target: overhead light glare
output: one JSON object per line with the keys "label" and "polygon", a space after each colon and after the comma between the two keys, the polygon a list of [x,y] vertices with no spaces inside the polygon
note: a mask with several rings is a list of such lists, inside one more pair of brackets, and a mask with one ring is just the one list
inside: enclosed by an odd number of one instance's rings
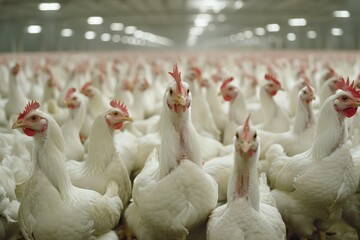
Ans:
{"label": "overhead light glare", "polygon": [[120,42],[121,38],[122,37],[118,34],[116,34],[112,36],[112,40],[115,44],[116,43]]}
{"label": "overhead light glare", "polygon": [[125,34],[134,34],[137,29],[135,26],[126,26],[124,30]]}
{"label": "overhead light glare", "polygon": [[87,20],[87,23],[90,25],[99,25],[103,23],[103,18],[99,16],[91,16],[93,17],[89,17]]}
{"label": "overhead light glare", "polygon": [[73,34],[73,30],[71,29],[62,29],[61,34],[62,37],[71,37]]}
{"label": "overhead light glare", "polygon": [[31,25],[27,27],[27,32],[31,34],[36,34],[40,33],[42,29],[41,26],[37,25]]}
{"label": "overhead light glare", "polygon": [[317,37],[317,33],[314,31],[308,31],[307,33],[307,37],[310,39],[315,39]]}
{"label": "overhead light glare", "polygon": [[234,4],[235,9],[239,10],[240,9],[244,6],[244,5],[243,1],[237,0]]}
{"label": "overhead light glare", "polygon": [[291,26],[306,26],[307,22],[305,18],[293,18],[288,20],[288,24]]}
{"label": "overhead light glare", "polygon": [[197,36],[202,34],[203,32],[203,28],[197,27],[192,27],[189,32],[189,35],[192,36]]}
{"label": "overhead light glare", "polygon": [[343,30],[340,28],[332,28],[331,30],[331,34],[334,36],[339,36],[343,35]]}
{"label": "overhead light glare", "polygon": [[38,5],[38,9],[41,11],[56,11],[60,9],[61,7],[62,6],[58,3],[41,3]]}
{"label": "overhead light glare", "polygon": [[194,21],[194,25],[197,27],[204,27],[208,26],[209,22],[212,20],[212,16],[208,14],[198,14]]}
{"label": "overhead light glare", "polygon": [[268,24],[266,27],[267,31],[270,32],[276,32],[280,31],[280,27],[278,23],[277,25],[276,23],[274,24]]}
{"label": "overhead light glare", "polygon": [[290,41],[295,41],[296,40],[296,36],[295,33],[288,33],[287,35],[287,39]]}
{"label": "overhead light glare", "polygon": [[346,10],[336,10],[338,11],[334,11],[333,14],[334,17],[343,18],[349,18],[350,16],[350,12]]}
{"label": "overhead light glare", "polygon": [[261,36],[265,35],[265,29],[261,27],[255,29],[255,34],[259,36]]}
{"label": "overhead light glare", "polygon": [[106,42],[110,41],[111,37],[112,36],[108,33],[103,33],[100,37],[101,40],[105,42]]}
{"label": "overhead light glare", "polygon": [[95,39],[96,35],[97,34],[93,31],[87,31],[84,36],[86,38],[84,39],[90,40]]}
{"label": "overhead light glare", "polygon": [[246,30],[244,33],[245,38],[248,38],[249,39],[253,37],[253,32],[249,30]]}
{"label": "overhead light glare", "polygon": [[113,23],[110,25],[110,29],[113,31],[122,31],[124,29],[124,25],[121,23]]}

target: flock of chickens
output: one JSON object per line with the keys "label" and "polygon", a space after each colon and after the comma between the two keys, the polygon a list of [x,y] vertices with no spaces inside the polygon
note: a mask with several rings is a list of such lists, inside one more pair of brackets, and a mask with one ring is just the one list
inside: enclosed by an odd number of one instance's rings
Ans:
{"label": "flock of chickens", "polygon": [[335,224],[344,223],[355,230],[360,240],[360,115],[356,112],[360,104],[360,57],[353,55],[336,56],[321,54],[267,53],[263,55],[239,53],[207,54],[144,54],[126,53],[118,55],[100,54],[69,54],[65,55],[37,54],[18,56],[1,56],[0,64],[0,239],[74,239],[204,240],[325,239],[334,233],[331,227]]}

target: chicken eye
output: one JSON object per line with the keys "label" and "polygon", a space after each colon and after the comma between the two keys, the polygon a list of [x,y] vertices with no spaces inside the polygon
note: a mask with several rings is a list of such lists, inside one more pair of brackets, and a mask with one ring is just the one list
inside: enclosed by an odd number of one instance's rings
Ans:
{"label": "chicken eye", "polygon": [[187,93],[188,95],[190,91],[190,90],[188,88]]}
{"label": "chicken eye", "polygon": [[307,94],[307,91],[305,90],[304,89],[303,94]]}
{"label": "chicken eye", "polygon": [[76,99],[77,101],[77,97],[76,97],[71,98],[75,101]]}
{"label": "chicken eye", "polygon": [[344,101],[346,101],[350,98],[348,96],[344,95],[344,97],[343,95],[341,99]]}
{"label": "chicken eye", "polygon": [[239,134],[237,132],[236,134],[236,139],[240,138],[239,137]]}
{"label": "chicken eye", "polygon": [[171,88],[169,92],[170,94],[171,96],[173,94],[173,90]]}
{"label": "chicken eye", "polygon": [[38,118],[36,117],[38,116],[34,115],[32,116],[31,117],[31,121],[35,122]]}
{"label": "chicken eye", "polygon": [[118,116],[119,113],[117,112],[113,112],[113,116],[116,116],[114,117]]}
{"label": "chicken eye", "polygon": [[257,133],[255,133],[253,138],[256,139],[257,137]]}
{"label": "chicken eye", "polygon": [[232,91],[233,89],[233,87],[229,87],[229,90]]}

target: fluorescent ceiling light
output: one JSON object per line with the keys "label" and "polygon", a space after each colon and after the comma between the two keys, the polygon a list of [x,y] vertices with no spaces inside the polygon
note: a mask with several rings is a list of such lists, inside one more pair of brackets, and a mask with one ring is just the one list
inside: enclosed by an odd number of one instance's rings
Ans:
{"label": "fluorescent ceiling light", "polygon": [[124,25],[121,23],[112,23],[110,26],[111,30],[114,31],[122,31],[124,29]]}
{"label": "fluorescent ceiling light", "polygon": [[58,3],[41,3],[38,5],[38,9],[42,11],[56,11],[60,9],[61,7],[62,6]]}
{"label": "fluorescent ceiling light", "polygon": [[305,18],[293,18],[288,20],[288,24],[291,26],[306,26],[307,22]]}
{"label": "fluorescent ceiling light", "polygon": [[343,35],[343,30],[340,28],[332,28],[331,30],[331,34],[334,36],[339,36]]}
{"label": "fluorescent ceiling light", "polygon": [[255,34],[259,36],[261,36],[265,35],[265,29],[261,27],[255,29]]}
{"label": "fluorescent ceiling light", "polygon": [[317,37],[317,33],[314,31],[308,31],[307,33],[307,37],[310,39],[315,39]]}
{"label": "fluorescent ceiling light", "polygon": [[253,32],[249,30],[247,30],[244,32],[244,36],[247,38],[252,38],[253,36]]}
{"label": "fluorescent ceiling light", "polygon": [[145,34],[144,32],[140,30],[136,30],[134,34],[134,37],[138,38],[142,38],[146,35]]}
{"label": "fluorescent ceiling light", "polygon": [[112,41],[116,43],[120,42],[121,38],[122,37],[118,34],[116,34],[112,36]]}
{"label": "fluorescent ceiling light", "polygon": [[235,9],[241,9],[242,8],[244,4],[243,1],[239,0],[235,2],[234,5]]}
{"label": "fluorescent ceiling light", "polygon": [[279,24],[268,24],[266,27],[267,31],[270,32],[277,32],[281,29],[280,28]]}
{"label": "fluorescent ceiling light", "polygon": [[350,15],[349,11],[345,10],[337,10],[339,11],[334,11],[333,14],[334,17],[342,18],[346,18],[350,17]]}
{"label": "fluorescent ceiling light", "polygon": [[71,37],[73,34],[73,30],[71,29],[62,29],[61,34],[61,36],[66,37]]}
{"label": "fluorescent ceiling light", "polygon": [[129,26],[125,27],[125,31],[124,29],[125,34],[134,34],[137,29],[135,26]]}
{"label": "fluorescent ceiling light", "polygon": [[31,34],[35,34],[40,33],[42,29],[41,26],[37,25],[31,25],[27,27],[27,32]]}
{"label": "fluorescent ceiling light", "polygon": [[103,23],[103,18],[99,16],[91,16],[93,17],[89,17],[87,20],[87,23],[91,25],[99,25]]}
{"label": "fluorescent ceiling light", "polygon": [[100,37],[101,40],[105,42],[110,41],[111,37],[112,36],[108,33],[103,33]]}
{"label": "fluorescent ceiling light", "polygon": [[85,36],[86,39],[90,40],[95,39],[96,35],[96,33],[92,31],[87,31],[84,36]]}
{"label": "fluorescent ceiling light", "polygon": [[190,30],[189,35],[191,36],[195,36],[193,35],[197,36],[202,34],[203,32],[203,28],[196,27],[192,27]]}
{"label": "fluorescent ceiling light", "polygon": [[204,27],[208,26],[209,22],[212,20],[212,16],[208,14],[198,14],[194,21],[194,26],[199,27]]}
{"label": "fluorescent ceiling light", "polygon": [[293,33],[288,33],[287,35],[287,39],[290,41],[295,41],[296,39],[296,35]]}

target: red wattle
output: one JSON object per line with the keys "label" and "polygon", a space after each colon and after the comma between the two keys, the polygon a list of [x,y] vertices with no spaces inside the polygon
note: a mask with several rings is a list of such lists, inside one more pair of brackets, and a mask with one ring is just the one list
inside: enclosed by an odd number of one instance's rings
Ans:
{"label": "red wattle", "polygon": [[226,96],[223,96],[223,99],[226,101],[231,101],[232,99],[232,97],[228,95],[224,95]]}
{"label": "red wattle", "polygon": [[272,96],[275,96],[277,93],[277,91],[273,91],[269,94]]}
{"label": "red wattle", "polygon": [[347,108],[343,110],[344,115],[349,118],[355,115],[357,111],[357,107],[349,107],[351,108]]}
{"label": "red wattle", "polygon": [[123,125],[123,122],[118,122],[120,123],[117,123],[113,125],[113,129],[121,129]]}
{"label": "red wattle", "polygon": [[75,110],[75,105],[73,104],[69,104],[68,107],[69,108],[73,110],[74,108]]}
{"label": "red wattle", "polygon": [[26,135],[31,137],[35,135],[36,133],[36,131],[32,129],[28,128],[23,128],[23,131]]}
{"label": "red wattle", "polygon": [[184,106],[182,108],[183,112],[185,112],[187,108],[188,107]]}
{"label": "red wattle", "polygon": [[177,114],[179,112],[178,105],[179,104],[174,104],[174,110]]}

